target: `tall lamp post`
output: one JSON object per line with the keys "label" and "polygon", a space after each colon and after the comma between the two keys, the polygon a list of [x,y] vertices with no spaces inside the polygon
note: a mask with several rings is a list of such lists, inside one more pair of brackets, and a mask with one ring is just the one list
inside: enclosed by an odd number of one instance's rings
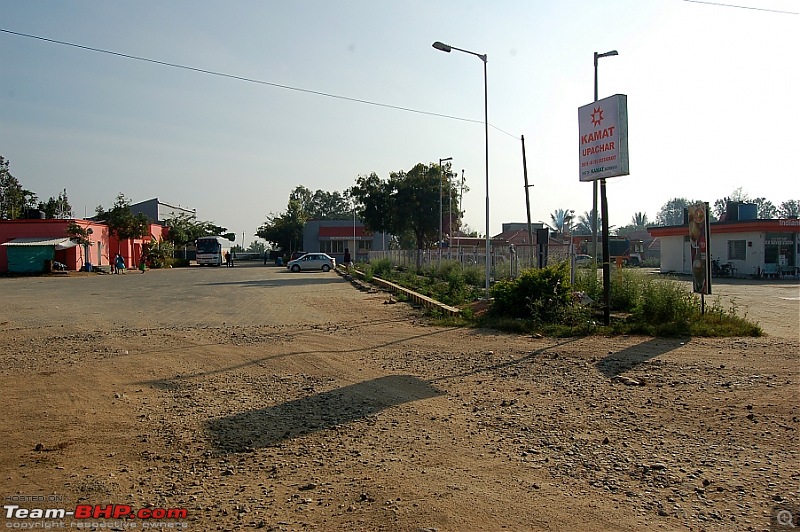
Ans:
{"label": "tall lamp post", "polygon": [[[604,178],[600,180],[601,205],[603,244],[602,248],[603,254],[603,289],[604,311],[604,323],[607,327],[610,323],[610,275],[608,221],[608,211],[606,189],[606,181]],[[604,57],[617,56],[618,52],[614,49],[605,53],[594,53],[594,101],[598,101],[598,59]],[[594,211],[593,216],[593,243],[595,262],[597,255],[597,180],[593,180],[593,189],[594,193],[593,200]]]}
{"label": "tall lamp post", "polygon": [[442,179],[444,175],[442,166],[443,162],[452,161],[452,157],[445,158],[439,158],[440,179],[439,177],[440,185],[439,226],[438,259],[441,263],[442,252],[443,232],[443,221],[442,223],[443,215],[443,179]]}
{"label": "tall lamp post", "polygon": [[488,95],[487,72],[487,55],[474,52],[468,50],[462,49],[437,41],[432,46],[436,49],[448,53],[454,50],[473,55],[482,60],[484,73],[484,86],[485,136],[485,160],[486,216],[485,283],[485,297],[488,302],[490,293],[490,243],[489,212],[490,201],[489,200],[489,148],[488,125]]}
{"label": "tall lamp post", "polygon": [[[592,224],[593,257],[596,265],[597,258],[598,234],[597,228],[598,222],[598,183],[596,179],[593,183],[593,201]],[[594,52],[594,102],[598,101],[598,62],[599,58],[614,56],[618,55],[616,49],[605,53],[600,53]]]}

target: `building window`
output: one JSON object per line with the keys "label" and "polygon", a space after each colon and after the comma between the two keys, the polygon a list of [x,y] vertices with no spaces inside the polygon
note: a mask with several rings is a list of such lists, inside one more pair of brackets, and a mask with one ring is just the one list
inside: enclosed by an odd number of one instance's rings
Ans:
{"label": "building window", "polygon": [[358,247],[357,245],[358,252],[369,252],[371,249],[371,241],[367,240],[360,240],[362,241],[358,241]]}
{"label": "building window", "polygon": [[329,241],[324,241],[320,242],[320,252],[331,254],[342,254],[344,251],[344,241],[340,240],[331,240]]}
{"label": "building window", "polygon": [[764,260],[765,264],[776,264],[783,268],[786,267],[795,268],[795,258],[791,252],[795,247],[795,235],[792,233],[766,233],[765,244],[765,255]]}
{"label": "building window", "polygon": [[743,261],[746,260],[746,240],[728,240],[728,260],[739,260]]}

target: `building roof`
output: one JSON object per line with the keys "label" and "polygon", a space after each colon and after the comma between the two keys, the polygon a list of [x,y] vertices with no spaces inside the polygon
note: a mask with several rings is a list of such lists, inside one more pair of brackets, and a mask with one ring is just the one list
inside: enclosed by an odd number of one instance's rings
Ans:
{"label": "building roof", "polygon": [[28,247],[37,246],[53,246],[58,250],[69,249],[67,248],[75,247],[77,244],[68,238],[60,237],[26,237],[22,238],[16,238],[4,243],[0,245],[7,246],[24,246]]}
{"label": "building roof", "polygon": [[[710,225],[712,234],[719,234],[753,232],[789,232],[800,233],[800,219],[759,219],[757,220],[748,220],[713,222]],[[678,236],[688,235],[688,224],[674,226],[652,227],[647,228],[648,232],[655,237]]]}

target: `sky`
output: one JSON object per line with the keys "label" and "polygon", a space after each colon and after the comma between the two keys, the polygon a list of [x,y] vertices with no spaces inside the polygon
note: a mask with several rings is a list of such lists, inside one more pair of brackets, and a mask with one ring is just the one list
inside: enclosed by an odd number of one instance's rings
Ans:
{"label": "sky", "polygon": [[[198,219],[222,225],[249,243],[268,216],[285,212],[289,194],[297,186],[343,193],[363,174],[379,176],[452,157],[453,170],[467,183],[462,202],[466,226],[484,235],[488,194],[490,234],[500,233],[503,223],[527,221],[521,140],[524,135],[532,222],[549,222],[555,209],[574,209],[577,216],[592,210],[593,184],[579,181],[578,108],[594,101],[593,53],[617,50],[620,55],[599,59],[599,98],[627,94],[631,174],[606,180],[610,225],[627,226],[635,212],[644,212],[652,222],[665,202],[677,197],[713,202],[739,188],[752,198],[763,197],[776,204],[800,197],[798,164],[800,4],[797,0],[738,0],[727,5],[681,0],[502,0],[495,2],[464,0],[381,2],[363,0],[101,1],[40,2],[0,0],[0,66],[0,155],[11,161],[10,172],[43,201],[65,189],[77,217],[92,216],[98,204],[110,209],[120,192],[134,203],[152,198],[196,210]],[[435,40],[487,56],[489,172],[486,190],[483,61],[455,50],[448,54],[431,47]],[[13,32],[114,52],[108,54],[9,33]]]}

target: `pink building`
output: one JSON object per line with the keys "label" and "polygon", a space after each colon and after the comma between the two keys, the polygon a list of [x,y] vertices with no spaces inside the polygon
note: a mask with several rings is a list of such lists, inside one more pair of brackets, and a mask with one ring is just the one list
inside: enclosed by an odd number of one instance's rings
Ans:
{"label": "pink building", "polygon": [[[67,270],[80,270],[87,264],[94,266],[109,266],[117,252],[121,254],[129,266],[135,265],[142,253],[143,247],[154,238],[158,240],[167,236],[168,228],[155,224],[150,225],[150,236],[140,239],[130,239],[121,241],[110,235],[108,227],[104,224],[87,220],[62,220],[28,219],[22,220],[0,221],[0,273],[9,272],[29,273],[46,271],[47,261],[55,261],[66,265]],[[90,238],[91,244],[84,246],[78,246],[67,237],[67,228],[72,221],[91,232]]]}

